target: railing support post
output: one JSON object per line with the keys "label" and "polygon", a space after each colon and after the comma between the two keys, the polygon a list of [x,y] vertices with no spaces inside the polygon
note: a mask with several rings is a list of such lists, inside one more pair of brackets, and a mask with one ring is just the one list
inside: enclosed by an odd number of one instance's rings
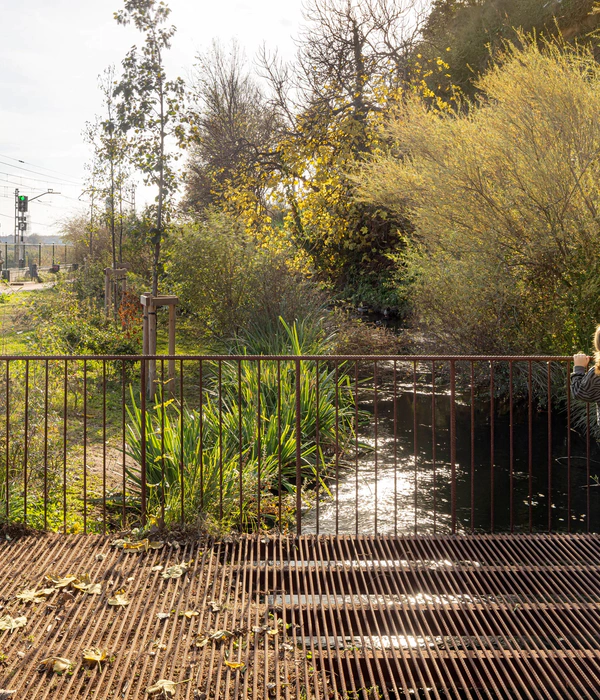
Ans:
{"label": "railing support post", "polygon": [[456,407],[455,405],[456,391],[455,361],[452,360],[450,364],[450,391],[451,395],[450,414],[450,439],[451,461],[451,512],[452,534],[456,534]]}
{"label": "railing support post", "polygon": [[141,364],[140,402],[140,431],[141,453],[140,466],[141,488],[141,523],[144,527],[146,523],[146,497],[147,499],[146,486],[147,469],[146,460],[146,401],[147,379],[147,363],[146,359],[142,359]]}
{"label": "railing support post", "polygon": [[296,529],[297,535],[301,535],[302,531],[301,514],[301,507],[302,503],[301,496],[302,490],[301,467],[301,379],[300,375],[301,369],[301,363],[300,359],[295,359],[295,399],[296,403],[295,424],[296,454]]}

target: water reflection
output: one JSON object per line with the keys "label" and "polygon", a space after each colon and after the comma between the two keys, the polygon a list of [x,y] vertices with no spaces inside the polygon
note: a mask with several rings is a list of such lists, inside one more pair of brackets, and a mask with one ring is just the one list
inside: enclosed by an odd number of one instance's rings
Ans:
{"label": "water reflection", "polygon": [[[303,532],[374,534],[450,532],[452,519],[451,493],[450,412],[451,401],[449,388],[436,386],[433,406],[431,384],[418,384],[415,401],[412,382],[398,382],[395,389],[389,373],[378,381],[376,412],[373,387],[361,389],[359,407],[371,413],[371,424],[361,430],[360,440],[372,449],[358,452],[358,471],[353,466],[354,455],[348,455],[349,463],[329,485],[333,497],[321,496],[318,510],[313,506],[303,514]],[[515,531],[528,531],[530,522],[533,530],[547,530],[549,519],[553,530],[567,530],[568,520],[574,532],[587,530],[588,490],[590,499],[590,530],[600,529],[599,488],[588,487],[586,440],[571,431],[571,510],[568,509],[567,422],[565,413],[553,412],[551,423],[551,452],[548,456],[548,417],[546,412],[533,411],[530,445],[527,406],[514,406],[512,493],[511,499],[510,428],[508,409],[496,407],[492,423],[489,399],[475,399],[472,416],[470,394],[456,394],[456,530],[490,530],[493,519],[494,531],[509,531],[512,511]],[[593,440],[590,449],[590,471],[592,476],[599,471],[600,451]],[[413,405],[416,411],[416,437],[415,441]],[[551,486],[551,503],[547,497]]]}

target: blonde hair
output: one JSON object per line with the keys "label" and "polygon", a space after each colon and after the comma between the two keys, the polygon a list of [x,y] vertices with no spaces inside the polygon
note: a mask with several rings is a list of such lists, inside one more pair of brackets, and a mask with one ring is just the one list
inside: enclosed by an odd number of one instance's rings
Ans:
{"label": "blonde hair", "polygon": [[594,334],[594,338],[593,339],[595,351],[594,355],[595,367],[595,374],[600,376],[600,325],[598,325]]}

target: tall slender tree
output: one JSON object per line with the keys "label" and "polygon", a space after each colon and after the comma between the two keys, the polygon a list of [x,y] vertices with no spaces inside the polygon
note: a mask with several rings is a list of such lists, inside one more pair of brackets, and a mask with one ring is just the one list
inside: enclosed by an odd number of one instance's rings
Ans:
{"label": "tall slender tree", "polygon": [[164,2],[155,0],[125,0],[124,9],[114,14],[116,21],[122,25],[132,24],[145,36],[141,47],[133,46],[122,62],[123,74],[113,93],[117,98],[117,116],[121,130],[128,135],[130,158],[135,167],[142,173],[145,183],[156,186],[158,191],[154,211],[154,225],[151,230],[151,242],[153,246],[152,295],[158,295],[161,244],[165,234],[165,227],[168,220],[172,196],[177,188],[177,180],[174,166],[177,156],[168,146],[171,136],[182,141],[184,132],[183,121],[184,84],[181,78],[167,80],[163,53],[171,47],[171,40],[177,29],[173,26],[165,26],[170,14],[170,9]]}

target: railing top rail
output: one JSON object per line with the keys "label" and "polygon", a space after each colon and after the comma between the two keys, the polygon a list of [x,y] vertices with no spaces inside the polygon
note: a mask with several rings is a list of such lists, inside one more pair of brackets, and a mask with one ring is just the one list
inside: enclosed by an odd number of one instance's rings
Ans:
{"label": "railing top rail", "polygon": [[54,361],[115,360],[131,361],[166,360],[195,361],[205,360],[212,361],[256,361],[260,360],[303,361],[369,361],[373,362],[406,361],[410,362],[429,361],[488,361],[501,362],[522,361],[563,362],[572,361],[572,356],[530,355],[452,355],[444,354],[436,355],[432,354],[422,355],[348,355],[332,354],[310,355],[239,355],[223,354],[129,355],[22,355],[0,355],[0,361],[13,360],[50,360]]}

